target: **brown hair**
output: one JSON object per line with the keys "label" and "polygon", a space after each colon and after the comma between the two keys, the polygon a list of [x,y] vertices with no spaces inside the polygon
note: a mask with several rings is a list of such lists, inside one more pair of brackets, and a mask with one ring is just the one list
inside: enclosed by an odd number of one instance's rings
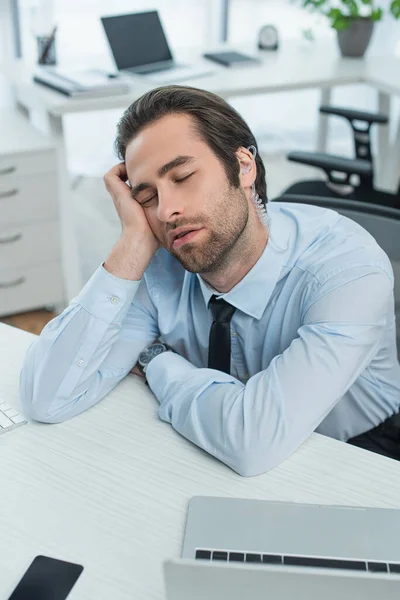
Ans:
{"label": "brown hair", "polygon": [[[115,146],[119,159],[125,160],[126,148],[130,141],[145,127],[151,123],[169,114],[178,113],[190,115],[194,120],[196,131],[219,159],[223,165],[229,182],[236,188],[240,187],[239,164],[235,153],[240,147],[257,146],[256,140],[250,129],[239,113],[222,98],[212,93],[192,87],[172,85],[157,88],[146,93],[130,105],[126,110],[118,123]],[[263,202],[267,203],[267,193],[265,175],[265,168],[262,160],[257,150],[256,162],[257,172],[255,183],[255,188]]]}

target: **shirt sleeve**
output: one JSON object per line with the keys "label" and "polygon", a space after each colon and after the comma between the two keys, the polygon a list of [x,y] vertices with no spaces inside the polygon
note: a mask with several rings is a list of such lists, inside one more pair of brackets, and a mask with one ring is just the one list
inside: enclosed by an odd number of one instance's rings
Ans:
{"label": "shirt sleeve", "polygon": [[81,413],[105,396],[133,367],[141,350],[158,337],[157,312],[149,296],[145,279],[134,281],[117,278],[100,266],[78,296],[71,303],[62,314],[51,321],[29,348],[23,366],[20,383],[21,403],[27,416],[43,422],[60,422]]}
{"label": "shirt sleeve", "polygon": [[318,426],[366,367],[376,353],[386,325],[389,305],[392,300],[392,280],[382,271],[364,273],[358,270],[346,278],[344,284],[342,275],[331,278],[326,284],[316,286],[314,292],[308,297],[298,335],[284,352],[273,359],[266,369],[252,376],[245,385],[230,375],[206,368],[196,368],[182,357],[169,352],[156,357],[148,366],[147,375],[150,386],[160,403],[159,414],[162,419],[171,423],[178,432],[229,466],[241,475],[250,476],[259,474],[273,468],[296,450]]}

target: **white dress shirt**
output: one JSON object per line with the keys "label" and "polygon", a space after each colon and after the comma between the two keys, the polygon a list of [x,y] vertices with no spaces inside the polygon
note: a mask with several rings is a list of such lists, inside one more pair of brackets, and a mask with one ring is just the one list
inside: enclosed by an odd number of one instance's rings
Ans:
{"label": "white dress shirt", "polygon": [[367,232],[357,224],[333,211],[306,205],[275,202],[268,205],[269,240],[258,262],[232,290],[222,296],[236,308],[231,324],[231,375],[207,368],[209,331],[213,318],[207,304],[214,290],[198,275],[187,272],[179,262],[163,248],[155,254],[141,282],[116,278],[100,266],[79,294],[62,314],[49,323],[28,351],[21,377],[21,396],[24,409],[34,419],[56,423],[77,415],[103,398],[134,367],[141,349],[159,337],[175,350],[153,358],[147,369],[147,380],[159,403],[159,416],[184,436],[243,475],[255,475],[274,467],[299,447],[314,430],[341,440],[346,440],[374,427],[400,409],[400,367],[397,359],[392,270],[389,259]]}

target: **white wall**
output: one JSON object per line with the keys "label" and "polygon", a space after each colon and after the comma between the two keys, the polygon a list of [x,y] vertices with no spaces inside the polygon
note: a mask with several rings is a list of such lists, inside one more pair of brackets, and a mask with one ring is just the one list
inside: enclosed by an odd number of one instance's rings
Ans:
{"label": "white wall", "polygon": [[[215,18],[220,0],[115,0],[111,3],[107,0],[20,0],[23,12],[24,43],[28,60],[35,61],[34,30],[40,28],[37,7],[36,18],[32,23],[32,9],[44,4],[48,30],[51,17],[58,24],[57,51],[61,64],[82,63],[82,57],[86,61],[100,57],[104,68],[113,68],[108,46],[100,21],[100,16],[158,8],[172,46],[177,48],[189,45],[200,45],[208,43],[216,37]],[[243,98],[231,101],[253,128],[263,152],[272,154],[293,148],[308,149],[314,148],[319,98],[317,90]],[[282,46],[294,37],[308,45],[301,32],[311,26],[317,38],[335,35],[324,19],[313,15],[299,7],[299,3],[292,0],[230,0],[229,42],[234,46],[255,41],[261,26],[267,22],[277,25]],[[114,158],[112,147],[116,122],[122,111],[108,111],[101,114],[70,115],[66,120],[71,170],[100,175]],[[400,24],[388,17],[377,25],[369,52],[395,52],[400,40]],[[334,102],[359,108],[376,109],[376,94],[363,85],[335,89]],[[347,124],[338,120],[333,121],[330,150],[350,155],[352,148]],[[381,5],[388,5],[391,0],[382,0]],[[395,103],[394,116],[399,104]]]}

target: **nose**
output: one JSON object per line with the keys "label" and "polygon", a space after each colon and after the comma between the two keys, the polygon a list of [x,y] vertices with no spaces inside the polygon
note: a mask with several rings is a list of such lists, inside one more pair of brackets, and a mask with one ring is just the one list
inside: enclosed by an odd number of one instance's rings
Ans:
{"label": "nose", "polygon": [[157,217],[162,222],[167,223],[179,216],[183,214],[184,206],[184,201],[181,194],[170,188],[164,189],[158,191],[158,198]]}

